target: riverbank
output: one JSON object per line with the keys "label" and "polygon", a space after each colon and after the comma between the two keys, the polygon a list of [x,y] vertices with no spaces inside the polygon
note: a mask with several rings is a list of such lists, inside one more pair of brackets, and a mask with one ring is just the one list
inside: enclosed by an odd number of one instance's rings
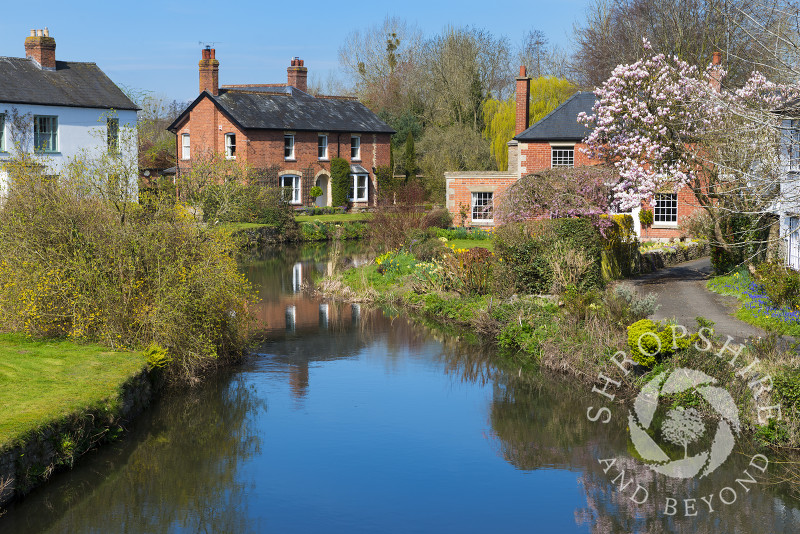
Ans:
{"label": "riverbank", "polygon": [[42,484],[56,471],[71,467],[77,458],[103,442],[115,439],[124,431],[124,425],[144,409],[151,401],[159,386],[158,377],[150,373],[145,353],[114,350],[98,345],[55,340],[33,340],[17,334],[1,334],[0,339],[0,506]]}
{"label": "riverbank", "polygon": [[[743,430],[762,446],[797,448],[800,444],[797,416],[800,398],[796,393],[800,380],[792,356],[781,351],[775,338],[769,336],[750,343],[741,350],[740,362],[759,360],[757,375],[775,377],[773,390],[754,393],[746,382],[737,378],[734,367],[719,358],[709,358],[709,352],[719,352],[725,344],[727,332],[704,330],[708,343],[700,343],[699,329],[713,327],[712,323],[700,317],[697,324],[685,324],[689,334],[677,351],[666,345],[649,360],[636,351],[637,337],[647,330],[663,339],[671,332],[665,323],[641,321],[655,312],[655,297],[640,296],[624,285],[598,290],[577,291],[568,289],[561,295],[502,294],[502,280],[487,281],[482,290],[433,289],[429,281],[453,278],[458,272],[443,272],[449,260],[429,262],[418,261],[411,253],[400,252],[377,258],[373,263],[335,274],[322,282],[318,288],[323,294],[345,300],[395,306],[428,323],[467,339],[494,344],[500,349],[498,365],[520,375],[543,369],[564,374],[591,390],[601,376],[614,377],[614,403],[629,399],[658,374],[682,368],[695,369],[717,378],[721,386],[737,399]],[[766,405],[782,404],[782,420],[759,421],[759,409]],[[502,257],[484,256],[483,261],[501,272]],[[471,261],[465,256],[459,261],[462,267]],[[492,279],[491,270],[477,276]],[[701,403],[702,399],[691,398],[691,403]],[[623,356],[630,359],[622,366]]]}

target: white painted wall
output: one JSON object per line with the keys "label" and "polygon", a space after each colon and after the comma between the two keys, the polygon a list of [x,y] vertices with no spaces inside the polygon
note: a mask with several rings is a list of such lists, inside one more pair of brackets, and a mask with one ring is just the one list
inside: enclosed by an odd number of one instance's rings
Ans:
{"label": "white painted wall", "polygon": [[[43,154],[43,162],[53,174],[57,174],[65,164],[83,152],[90,155],[99,153],[107,150],[107,128],[106,119],[110,117],[119,118],[120,132],[127,128],[135,129],[137,122],[137,113],[133,111],[117,111],[101,109],[0,103],[0,114],[6,114],[4,137],[6,152],[0,152],[0,160],[11,157],[12,143],[9,116],[13,108],[20,114],[29,114],[30,141],[28,146],[23,148],[28,151],[33,150],[33,115],[58,116],[58,152]],[[137,143],[121,143],[120,149],[124,151],[123,157],[136,161],[138,157]],[[7,180],[6,174],[0,171],[0,192],[5,192]],[[135,186],[138,182],[138,176],[131,176],[131,183]]]}

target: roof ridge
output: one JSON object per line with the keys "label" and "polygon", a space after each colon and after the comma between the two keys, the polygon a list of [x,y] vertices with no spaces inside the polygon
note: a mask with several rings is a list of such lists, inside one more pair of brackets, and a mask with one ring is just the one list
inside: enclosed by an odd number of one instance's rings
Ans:
{"label": "roof ridge", "polygon": [[335,95],[311,95],[315,97],[313,98],[324,99],[337,100],[354,101],[358,101],[358,98],[353,96]]}
{"label": "roof ridge", "polygon": [[285,87],[289,84],[283,83],[270,83],[268,84],[233,84],[223,85],[219,88],[234,88],[232,89],[241,88],[266,87]]}
{"label": "roof ridge", "polygon": [[225,93],[248,94],[256,95],[275,96],[282,96],[289,97],[293,96],[289,93],[283,92],[259,91],[250,91],[242,89],[235,89],[225,88]]}

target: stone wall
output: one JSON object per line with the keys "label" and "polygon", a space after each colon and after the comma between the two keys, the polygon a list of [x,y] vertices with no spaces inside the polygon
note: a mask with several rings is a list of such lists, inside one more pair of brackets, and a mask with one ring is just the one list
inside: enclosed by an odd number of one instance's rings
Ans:
{"label": "stone wall", "polygon": [[44,482],[55,472],[70,468],[80,456],[104,442],[115,438],[124,431],[124,425],[138,415],[150,404],[163,382],[158,374],[144,369],[123,384],[120,397],[109,400],[105,406],[80,411],[34,431],[19,445],[0,451],[0,507],[14,498],[25,494]]}

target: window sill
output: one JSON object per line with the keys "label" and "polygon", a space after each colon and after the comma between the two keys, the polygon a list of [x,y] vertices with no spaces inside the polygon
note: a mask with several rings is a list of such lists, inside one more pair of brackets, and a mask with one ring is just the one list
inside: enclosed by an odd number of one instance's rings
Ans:
{"label": "window sill", "polygon": [[284,161],[291,162],[295,162],[298,161],[294,158],[284,158]]}
{"label": "window sill", "polygon": [[236,160],[236,156],[226,156],[225,159],[230,161],[231,160]]}
{"label": "window sill", "polygon": [[351,162],[360,162],[362,161],[360,157],[358,158],[351,158]]}
{"label": "window sill", "polygon": [[60,151],[35,151],[34,153],[38,155],[61,155]]}
{"label": "window sill", "polygon": [[652,230],[653,229],[674,229],[678,228],[678,224],[676,223],[660,223],[651,225]]}
{"label": "window sill", "polygon": [[326,158],[318,158],[318,161],[329,161],[329,158],[325,157]]}
{"label": "window sill", "polygon": [[490,225],[494,225],[494,220],[492,219],[480,219],[476,220],[474,219],[471,221],[473,225],[485,225],[489,226]]}

